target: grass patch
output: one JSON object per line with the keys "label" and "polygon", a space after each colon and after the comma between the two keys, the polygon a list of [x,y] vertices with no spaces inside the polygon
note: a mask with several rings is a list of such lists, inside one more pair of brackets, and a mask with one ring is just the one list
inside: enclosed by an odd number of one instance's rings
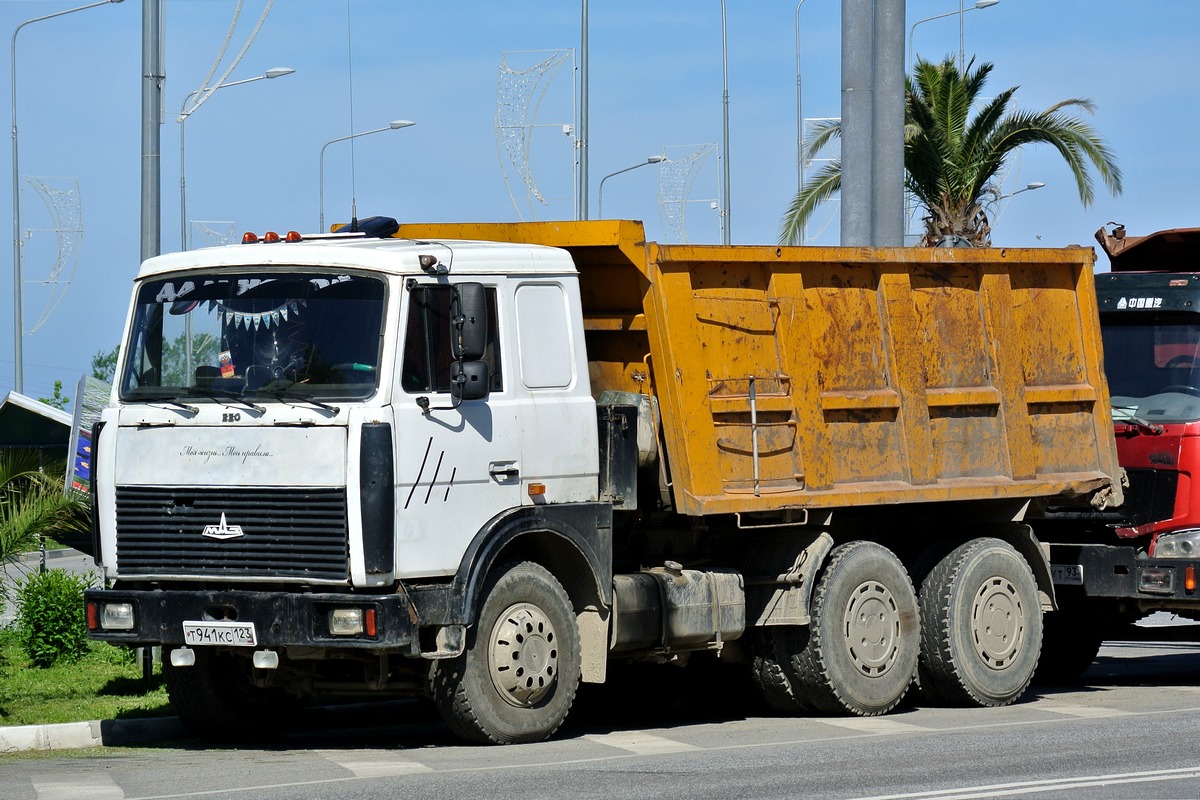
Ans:
{"label": "grass patch", "polygon": [[161,665],[155,664],[154,675],[149,683],[143,680],[141,665],[134,662],[125,650],[102,642],[91,641],[83,657],[72,663],[61,663],[46,669],[35,668],[21,648],[13,631],[4,629],[0,634],[0,726],[14,726],[164,716],[173,715],[161,677]]}

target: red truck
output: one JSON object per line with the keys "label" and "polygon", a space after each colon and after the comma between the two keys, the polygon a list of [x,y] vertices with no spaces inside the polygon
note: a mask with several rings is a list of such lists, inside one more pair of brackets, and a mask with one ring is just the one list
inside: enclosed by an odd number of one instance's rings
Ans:
{"label": "red truck", "polygon": [[1103,639],[1117,637],[1123,626],[1161,610],[1200,622],[1196,575],[1200,560],[1200,228],[1171,229],[1133,238],[1119,225],[1098,230],[1095,237],[1110,259],[1111,272],[1098,274],[1095,281],[1118,456],[1127,481],[1124,504],[1099,511],[1090,506],[1055,505],[1047,510],[1047,519],[1037,530],[1042,541],[1049,542],[1059,610],[1048,614],[1040,672],[1045,679],[1076,679],[1094,659]]}

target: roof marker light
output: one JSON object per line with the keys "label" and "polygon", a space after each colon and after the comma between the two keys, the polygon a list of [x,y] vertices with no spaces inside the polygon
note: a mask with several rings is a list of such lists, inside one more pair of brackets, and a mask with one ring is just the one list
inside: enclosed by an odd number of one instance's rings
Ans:
{"label": "roof marker light", "polygon": [[264,243],[278,243],[280,239],[279,235],[273,231],[269,231],[264,234],[263,239]]}
{"label": "roof marker light", "polygon": [[294,230],[290,230],[286,235],[285,240],[288,242],[297,242],[302,241],[303,237],[300,233]]}
{"label": "roof marker light", "polygon": [[251,244],[258,243],[259,239],[257,235],[252,232],[245,232],[242,239],[242,244]]}

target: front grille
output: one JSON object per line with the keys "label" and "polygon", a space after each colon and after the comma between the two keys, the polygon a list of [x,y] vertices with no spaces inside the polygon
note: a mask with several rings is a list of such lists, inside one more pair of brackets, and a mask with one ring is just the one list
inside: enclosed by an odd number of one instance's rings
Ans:
{"label": "front grille", "polygon": [[[216,578],[279,577],[313,581],[345,581],[348,576],[348,540],[345,489],[243,488],[118,487],[116,491],[117,523],[117,561],[121,575],[175,575]],[[227,539],[203,535],[206,529]]]}

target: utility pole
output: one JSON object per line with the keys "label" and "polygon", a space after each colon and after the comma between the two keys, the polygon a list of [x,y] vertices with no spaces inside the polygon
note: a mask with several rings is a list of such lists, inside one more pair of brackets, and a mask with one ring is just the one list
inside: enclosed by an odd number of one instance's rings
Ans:
{"label": "utility pole", "polygon": [[161,21],[163,0],[143,0],[142,31],[142,145],[141,168],[141,255],[142,261],[161,253],[161,176],[160,135],[162,116],[162,92],[165,81],[162,64]]}

